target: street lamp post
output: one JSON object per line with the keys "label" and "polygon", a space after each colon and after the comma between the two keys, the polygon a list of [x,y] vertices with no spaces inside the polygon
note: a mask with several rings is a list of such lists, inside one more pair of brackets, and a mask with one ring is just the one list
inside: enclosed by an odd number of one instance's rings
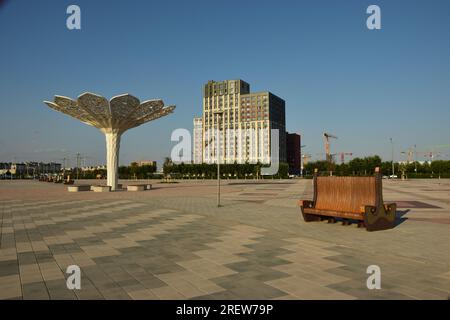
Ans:
{"label": "street lamp post", "polygon": [[218,116],[217,117],[217,141],[216,139],[217,146],[217,207],[220,207],[220,158],[220,127],[221,117],[223,113],[223,111],[217,111],[213,113]]}
{"label": "street lamp post", "polygon": [[302,152],[301,150],[307,146],[305,145],[301,145],[300,148],[300,156],[301,166],[300,171],[300,175],[303,179],[303,161]]}
{"label": "street lamp post", "polygon": [[392,151],[391,149],[392,163],[392,177],[393,179],[395,174],[394,165],[394,147],[393,140],[394,139],[390,138],[391,145]]}
{"label": "street lamp post", "polygon": [[414,171],[415,169],[415,173],[417,176],[417,153],[416,149],[417,151],[417,147],[418,146],[414,145],[414,159],[415,167]]}
{"label": "street lamp post", "polygon": [[[12,167],[16,160],[15,161],[15,157],[13,157],[13,162],[11,163],[10,170],[10,179],[13,180],[12,171]],[[17,166],[14,168],[16,168],[15,170],[17,173]]]}
{"label": "street lamp post", "polygon": [[76,176],[77,178],[75,179],[79,180],[79,175],[80,159],[80,153],[77,153],[76,155],[77,169]]}

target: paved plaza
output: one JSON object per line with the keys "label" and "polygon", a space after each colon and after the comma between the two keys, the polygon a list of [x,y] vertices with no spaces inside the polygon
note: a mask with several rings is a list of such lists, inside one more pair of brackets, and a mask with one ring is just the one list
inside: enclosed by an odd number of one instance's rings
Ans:
{"label": "paved plaza", "polygon": [[[64,185],[33,181],[0,181],[0,299],[448,299],[450,295],[450,180],[383,181],[384,200],[398,202],[398,224],[393,230],[369,232],[362,228],[322,222],[304,223],[297,205],[298,199],[311,199],[312,180],[269,180],[257,182],[228,180],[222,183],[222,207],[216,208],[216,181],[186,181],[170,184],[152,181],[153,190],[141,192],[120,191],[108,193],[81,192],[68,194]],[[66,284],[66,267],[76,264],[82,269],[81,290],[68,290]],[[381,290],[368,290],[366,268],[377,264],[381,269]]]}

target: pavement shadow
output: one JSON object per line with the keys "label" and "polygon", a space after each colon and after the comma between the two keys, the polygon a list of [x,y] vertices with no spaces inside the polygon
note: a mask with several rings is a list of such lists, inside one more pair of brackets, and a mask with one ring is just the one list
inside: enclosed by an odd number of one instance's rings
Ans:
{"label": "pavement shadow", "polygon": [[285,185],[283,184],[293,185],[296,183],[294,182],[282,182],[276,181],[274,182],[229,182],[228,185]]}
{"label": "pavement shadow", "polygon": [[404,217],[410,210],[411,209],[407,209],[405,210],[397,210],[396,213],[396,217],[395,226],[397,226],[401,224],[407,220],[409,219],[405,217]]}

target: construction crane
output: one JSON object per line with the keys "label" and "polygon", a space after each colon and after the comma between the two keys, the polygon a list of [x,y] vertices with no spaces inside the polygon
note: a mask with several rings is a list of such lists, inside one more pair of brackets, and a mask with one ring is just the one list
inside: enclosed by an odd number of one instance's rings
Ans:
{"label": "construction crane", "polygon": [[437,157],[440,157],[441,155],[441,153],[440,152],[428,151],[418,151],[414,153],[417,155],[421,155],[425,158],[429,158],[430,163],[434,161],[433,160]]}
{"label": "construction crane", "polygon": [[313,156],[310,154],[306,154],[302,155],[303,162],[303,166],[306,166],[311,158]]}
{"label": "construction crane", "polygon": [[323,135],[325,148],[326,158],[328,165],[328,170],[330,173],[331,176],[333,167],[332,165],[333,161],[332,156],[330,152],[330,138],[337,139],[337,136],[324,132]]}
{"label": "construction crane", "polygon": [[[439,149],[443,149],[450,148],[450,144],[447,144],[443,145],[436,145],[431,147],[431,156],[429,156],[433,159],[430,161],[433,161],[434,157],[438,157],[443,156],[442,152],[434,152],[434,150]],[[446,154],[445,156],[447,156]]]}
{"label": "construction crane", "polygon": [[442,155],[442,152],[438,151],[434,151],[437,149],[450,148],[450,144],[446,144],[448,145],[441,145],[429,146],[429,147],[431,151],[421,152],[414,152],[417,154],[422,154],[426,157],[430,158],[430,159],[432,162],[435,157],[438,157]]}
{"label": "construction crane", "polygon": [[353,153],[349,152],[342,152],[338,153],[340,156],[341,164],[344,164],[345,160],[345,156],[351,156],[349,157],[353,156]]}
{"label": "construction crane", "polygon": [[[449,156],[446,154],[444,155],[440,152],[436,152],[435,153],[434,148],[439,148],[450,147],[450,145],[443,145],[439,146],[434,146],[432,150],[433,151],[422,152],[424,151],[416,151],[414,152],[417,158],[417,155],[423,155],[424,158],[429,158],[429,164],[431,165],[435,159],[436,158],[443,156]],[[416,173],[417,171],[417,161],[415,161],[416,165],[415,170]],[[432,175],[434,174],[433,170],[431,171]]]}
{"label": "construction crane", "polygon": [[402,151],[401,154],[405,155],[407,158],[407,164],[409,164],[409,163],[413,162],[414,154],[418,152],[415,152],[411,149],[406,150],[408,151]]}
{"label": "construction crane", "polygon": [[331,134],[324,132],[326,133],[323,133],[325,148],[325,152],[327,157],[327,161],[331,162],[330,145],[330,138],[338,139],[337,138],[337,137]]}

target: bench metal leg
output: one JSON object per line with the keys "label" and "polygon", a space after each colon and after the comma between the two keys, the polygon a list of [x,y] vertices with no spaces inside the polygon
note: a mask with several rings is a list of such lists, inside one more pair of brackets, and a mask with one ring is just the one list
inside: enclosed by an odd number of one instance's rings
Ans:
{"label": "bench metal leg", "polygon": [[347,219],[343,219],[342,221],[342,225],[345,226],[351,225],[351,221]]}
{"label": "bench metal leg", "polygon": [[304,207],[310,208],[313,206],[313,202],[312,201],[308,201],[304,200],[302,206],[300,206],[302,214],[303,217],[305,222],[320,221],[321,221],[322,217],[320,215],[308,214],[304,212],[304,208],[303,205],[306,206]]}
{"label": "bench metal leg", "polygon": [[303,214],[304,221],[306,222],[321,221],[321,216],[316,215],[312,214],[301,213]]}
{"label": "bench metal leg", "polygon": [[395,227],[396,209],[396,204],[390,204],[385,206],[381,204],[379,207],[371,206],[365,206],[364,221],[367,231],[374,231],[390,229]]}

